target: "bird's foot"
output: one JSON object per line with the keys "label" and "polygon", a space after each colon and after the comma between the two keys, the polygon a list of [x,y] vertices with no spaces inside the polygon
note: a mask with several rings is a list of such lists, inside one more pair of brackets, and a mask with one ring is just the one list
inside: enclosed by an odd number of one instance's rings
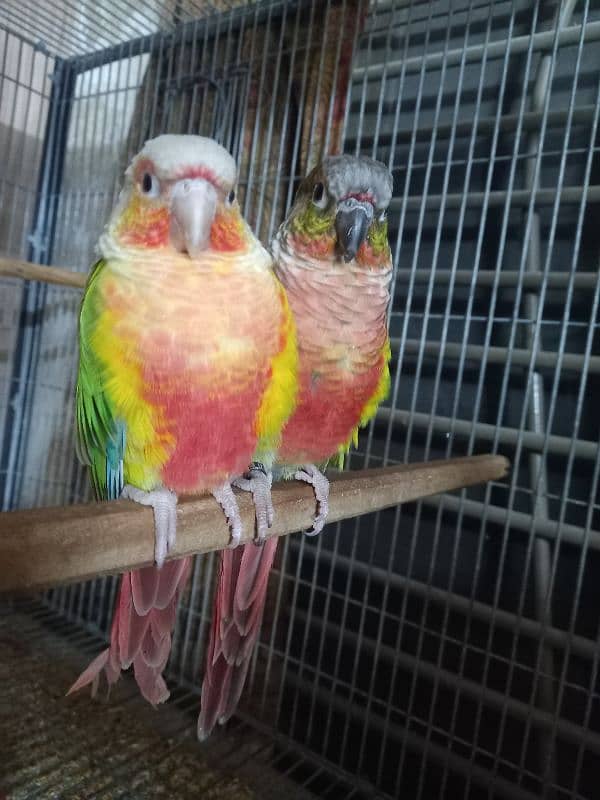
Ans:
{"label": "bird's foot", "polygon": [[231,534],[231,539],[228,547],[233,548],[238,546],[241,537],[242,527],[241,519],[238,505],[230,483],[225,483],[221,486],[213,490],[212,494],[223,510],[229,526]]}
{"label": "bird's foot", "polygon": [[325,476],[317,467],[312,464],[307,464],[293,474],[295,479],[309,483],[313,488],[317,504],[317,512],[313,519],[313,527],[308,531],[306,531],[306,535],[315,536],[321,532],[325,524],[329,509],[328,507],[329,491],[329,481]]}
{"label": "bird's foot", "polygon": [[273,525],[274,513],[271,495],[272,473],[267,471],[261,463],[254,462],[246,473],[233,481],[233,485],[242,490],[252,493],[256,519],[256,534],[255,543],[262,544],[266,538],[268,530]]}
{"label": "bird's foot", "polygon": [[175,544],[177,520],[176,516],[177,494],[165,488],[161,488],[148,492],[127,484],[122,489],[121,497],[153,508],[155,528],[155,546],[154,557],[157,567],[162,567],[166,557]]}

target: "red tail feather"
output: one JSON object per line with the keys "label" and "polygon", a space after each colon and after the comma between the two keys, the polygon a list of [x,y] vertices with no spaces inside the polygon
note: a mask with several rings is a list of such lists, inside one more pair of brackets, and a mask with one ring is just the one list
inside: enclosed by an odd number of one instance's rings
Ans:
{"label": "red tail feather", "polygon": [[170,695],[162,675],[167,662],[171,647],[171,634],[175,624],[177,602],[189,576],[191,565],[191,558],[166,563],[159,571],[155,566],[123,574],[113,618],[110,647],[98,656],[87,668],[69,690],[68,694],[78,690],[91,683],[96,689],[100,673],[104,670],[109,685],[117,682],[121,671],[133,664],[135,677],[144,698],[154,705],[165,701]]}
{"label": "red tail feather", "polygon": [[251,544],[231,550],[222,551],[219,576],[204,678],[202,687],[201,708],[198,724],[198,737],[202,740],[208,736],[217,722],[224,723],[235,711],[243,688],[254,646],[257,640],[264,608],[269,575],[277,547],[277,538],[273,537],[260,546]]}

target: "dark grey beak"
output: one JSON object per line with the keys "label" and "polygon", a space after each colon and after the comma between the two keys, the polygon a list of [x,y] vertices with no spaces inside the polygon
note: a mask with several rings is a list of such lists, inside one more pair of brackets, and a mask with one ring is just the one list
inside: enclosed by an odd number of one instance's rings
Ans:
{"label": "dark grey beak", "polygon": [[345,262],[350,262],[356,255],[367,234],[368,229],[374,214],[371,203],[358,201],[352,197],[339,203],[335,223],[339,249]]}

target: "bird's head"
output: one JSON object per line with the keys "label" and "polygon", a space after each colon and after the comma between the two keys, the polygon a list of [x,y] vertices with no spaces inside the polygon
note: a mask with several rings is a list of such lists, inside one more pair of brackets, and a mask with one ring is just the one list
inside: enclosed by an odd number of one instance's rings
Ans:
{"label": "bird's head", "polygon": [[175,135],[167,134],[148,141],[132,161],[125,174],[125,182],[117,205],[110,219],[104,239],[120,250],[148,252],[169,249],[188,254],[191,259],[197,258],[209,248],[219,251],[238,251],[247,248],[248,231],[241,217],[235,194],[237,171],[234,159],[224,148],[212,139],[191,135]]}
{"label": "bird's head", "polygon": [[285,224],[285,233],[295,251],[300,254],[321,260],[340,260],[370,267],[389,264],[391,256],[387,236],[387,210],[392,194],[392,176],[385,165],[370,158],[344,155],[326,157],[302,182],[293,207]]}

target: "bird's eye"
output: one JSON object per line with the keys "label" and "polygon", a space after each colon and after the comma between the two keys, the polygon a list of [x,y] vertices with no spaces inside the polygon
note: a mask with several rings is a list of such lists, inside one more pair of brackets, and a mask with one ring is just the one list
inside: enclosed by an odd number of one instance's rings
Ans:
{"label": "bird's eye", "polygon": [[382,223],[386,221],[387,217],[387,212],[384,208],[379,214],[377,218],[379,220],[378,221]]}
{"label": "bird's eye", "polygon": [[158,180],[155,176],[150,173],[144,173],[141,183],[141,189],[144,194],[151,197],[157,197],[160,191],[160,186]]}
{"label": "bird's eye", "polygon": [[235,200],[236,195],[235,190],[232,189],[228,195],[227,198],[227,203],[228,205],[232,205]]}
{"label": "bird's eye", "polygon": [[327,204],[328,200],[324,185],[321,181],[314,186],[312,197],[313,203],[319,208],[324,208]]}

